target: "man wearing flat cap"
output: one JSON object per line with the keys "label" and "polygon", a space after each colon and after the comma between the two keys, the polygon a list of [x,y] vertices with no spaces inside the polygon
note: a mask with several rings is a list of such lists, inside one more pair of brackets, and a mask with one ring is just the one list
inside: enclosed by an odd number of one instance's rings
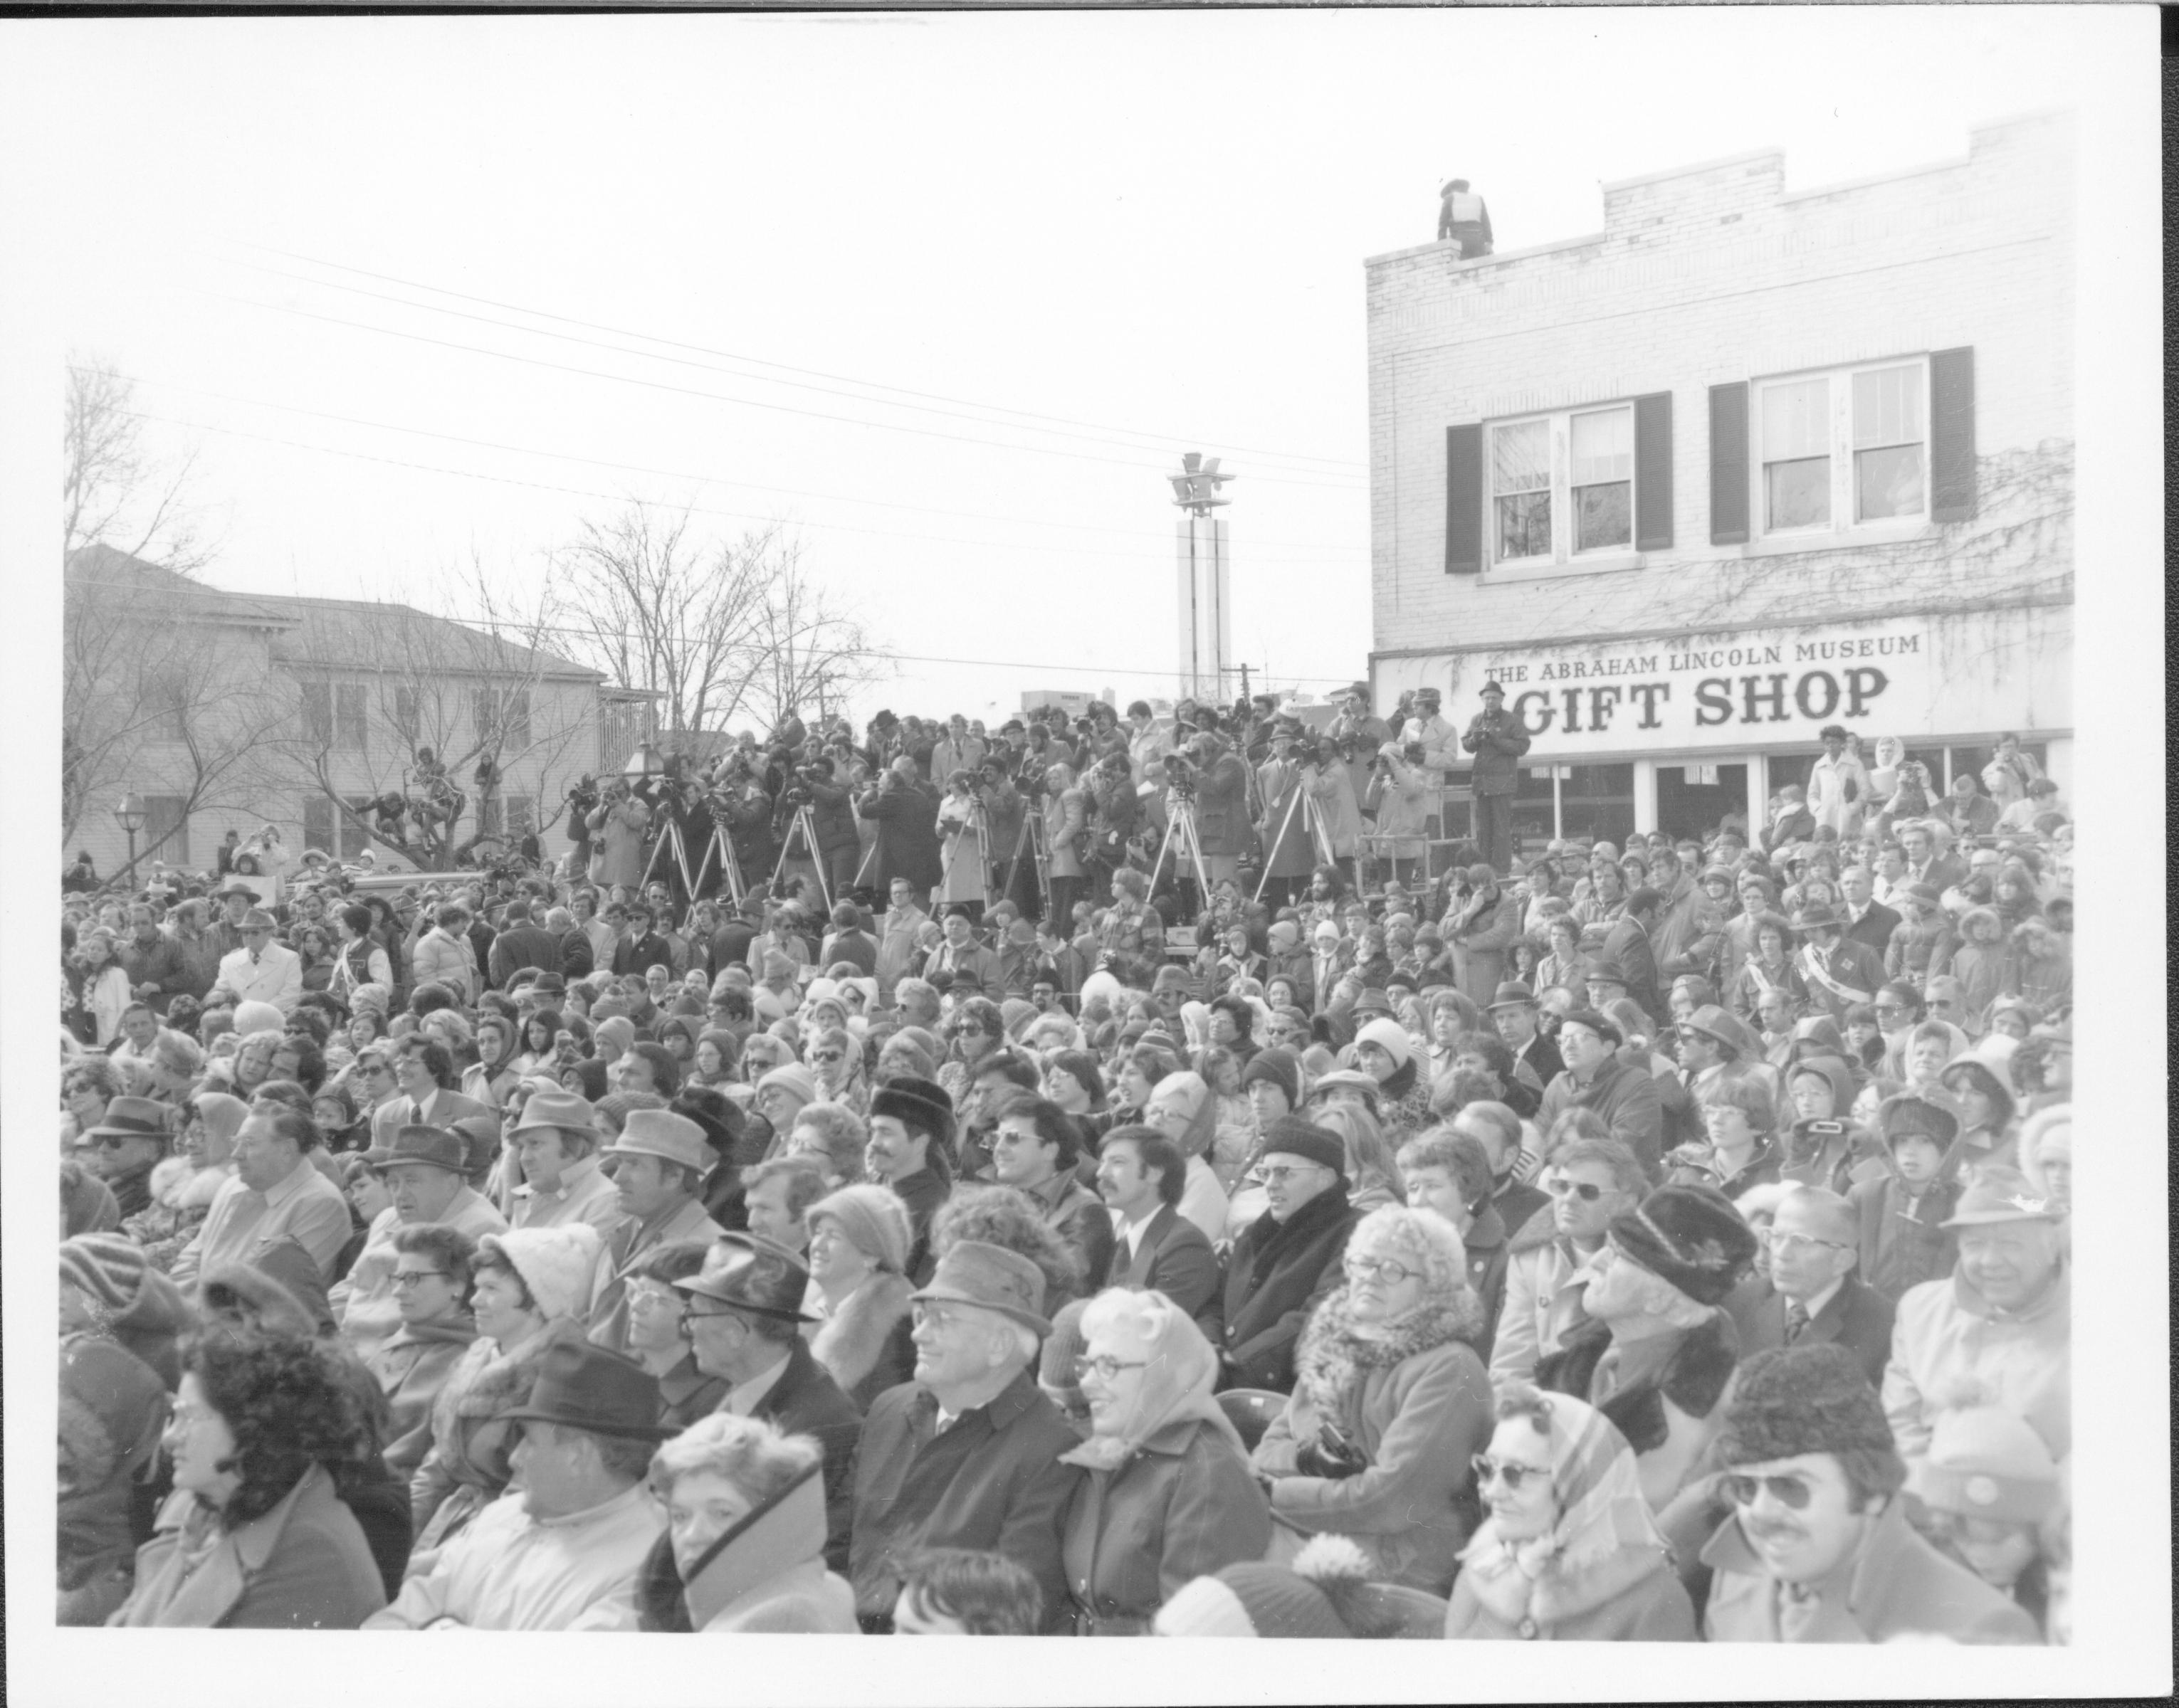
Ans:
{"label": "man wearing flat cap", "polygon": [[801,1327],[813,1321],[801,1309],[811,1278],[801,1256],[756,1234],[728,1232],[712,1243],[700,1273],[672,1284],[687,1300],[681,1330],[700,1371],[729,1384],[718,1410],[772,1422],[783,1432],[811,1437],[822,1448],[827,1516],[826,1561],[833,1570],[844,1572],[848,1563],[853,1459],[863,1420],[859,1411],[811,1354]]}
{"label": "man wearing flat cap", "polygon": [[1474,839],[1486,862],[1501,873],[1510,869],[1512,859],[1512,814],[1518,783],[1519,761],[1531,746],[1531,738],[1519,718],[1505,710],[1503,687],[1494,680],[1486,681],[1481,690],[1482,708],[1460,739],[1462,747],[1474,758],[1471,772]]}
{"label": "man wearing flat cap", "polygon": [[865,1632],[886,1633],[909,1555],[926,1547],[994,1551],[1027,1570],[1040,1584],[1048,1625],[1056,1623],[1069,1605],[1059,1522],[1082,1471],[1058,1458],[1079,1439],[1035,1379],[1040,1343],[1051,1328],[1043,1312],[1044,1276],[1025,1256],[999,1246],[963,1239],[949,1248],[927,1284],[914,1295],[914,1378],[876,1397],[863,1426],[856,1464],[851,1571],[859,1619]]}
{"label": "man wearing flat cap", "polygon": [[1275,1120],[1263,1135],[1262,1171],[1268,1208],[1233,1241],[1219,1289],[1198,1320],[1221,1354],[1220,1387],[1292,1391],[1295,1379],[1294,1356],[1301,1328],[1319,1301],[1344,1281],[1342,1262],[1347,1241],[1361,1214],[1349,1203],[1344,1144],[1337,1133],[1289,1114]]}
{"label": "man wearing flat cap", "polygon": [[1714,1432],[1714,1415],[1737,1360],[1738,1342],[1732,1321],[1720,1307],[1754,1262],[1756,1237],[1727,1198],[1705,1185],[1666,1185],[1611,1219],[1603,1246],[1589,1262],[1582,1304],[1589,1319],[1563,1333],[1558,1349],[1539,1360],[1536,1386],[1584,1399],[1603,1412],[1634,1449],[1643,1495],[1653,1511],[1661,1511],[1692,1474]]}
{"label": "man wearing flat cap", "polygon": [[392,1240],[400,1227],[439,1224],[454,1228],[473,1240],[506,1230],[508,1224],[495,1205],[466,1182],[464,1144],[459,1134],[429,1125],[402,1126],[392,1145],[366,1152],[363,1161],[381,1178],[393,1201],[373,1219],[365,1245],[345,1277],[332,1289],[328,1304],[344,1340],[367,1360],[400,1328],[401,1317],[394,1290],[394,1274],[402,1264]]}
{"label": "man wearing flat cap", "polygon": [[303,971],[299,954],[275,939],[276,922],[271,915],[252,906],[236,922],[240,945],[222,957],[210,999],[240,1004],[248,1001],[267,1002],[278,1009],[283,1019],[292,1015],[303,990]]}
{"label": "man wearing flat cap", "polygon": [[491,1503],[405,1582],[397,1600],[365,1622],[365,1629],[533,1630],[634,1628],[637,1571],[662,1529],[663,1514],[645,1483],[652,1453],[668,1432],[656,1425],[662,1403],[657,1380],[634,1360],[572,1338],[558,1340],[544,1352],[529,1400],[502,1416],[520,1426],[522,1438],[511,1456],[518,1486]]}
{"label": "man wearing flat cap", "polygon": [[525,1103],[508,1141],[513,1158],[513,1175],[519,1179],[508,1195],[509,1224],[517,1228],[558,1226],[579,1221],[593,1225],[607,1241],[626,1218],[614,1181],[604,1173],[597,1152],[595,1111],[588,1101],[574,1092],[557,1089],[535,1091]]}
{"label": "man wearing flat cap", "polygon": [[2036,1644],[2034,1620],[2003,1593],[1924,1541],[1907,1523],[1901,1492],[1908,1475],[1877,1399],[1848,1350],[1835,1344],[1783,1347],[1754,1355],[1741,1371],[1716,1443],[1718,1487],[1732,1512],[1703,1548],[1701,1560],[1712,1572],[1702,1632],[1709,1641],[1873,1643],[1918,1635],[1974,1644]]}
{"label": "man wearing flat cap", "polygon": [[1969,1390],[2031,1424],[2061,1461],[2070,1451],[2070,1289],[2063,1206],[2015,1169],[1991,1166],[1980,1170],[1943,1225],[1959,1242],[1954,1273],[1912,1288],[1901,1298],[1882,1391],[1884,1409],[1902,1456],[1912,1466],[1926,1453],[1937,1415]]}
{"label": "man wearing flat cap", "polygon": [[609,1235],[601,1258],[588,1315],[590,1338],[620,1352],[628,1349],[627,1284],[637,1266],[661,1246],[678,1240],[716,1240],[725,1231],[709,1218],[700,1194],[714,1160],[698,1124],[667,1109],[639,1109],[629,1113],[619,1139],[599,1155],[611,1167],[618,1210],[627,1219]]}

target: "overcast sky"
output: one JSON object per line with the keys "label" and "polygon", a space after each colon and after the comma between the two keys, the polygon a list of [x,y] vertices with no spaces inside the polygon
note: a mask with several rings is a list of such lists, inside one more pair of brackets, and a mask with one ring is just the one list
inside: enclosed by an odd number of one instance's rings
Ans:
{"label": "overcast sky", "polygon": [[1319,688],[1364,672],[1369,646],[1364,257],[1431,239],[1440,181],[1463,173],[1487,196],[1501,251],[1599,228],[1601,182],[1775,144],[1794,189],[1963,154],[1971,123],[2092,92],[2078,11],[1586,12],[99,21],[34,38],[67,133],[49,190],[69,218],[62,342],[133,375],[160,445],[200,450],[196,489],[224,543],[210,578],[234,588],[455,599],[432,583],[474,551],[505,578],[535,577],[545,552],[628,494],[699,507],[705,530],[788,523],[813,569],[903,660],[856,708],[991,712],[1033,687],[1170,693],[1176,653],[1172,496],[1162,474],[1190,447],[1227,459],[1238,660]]}

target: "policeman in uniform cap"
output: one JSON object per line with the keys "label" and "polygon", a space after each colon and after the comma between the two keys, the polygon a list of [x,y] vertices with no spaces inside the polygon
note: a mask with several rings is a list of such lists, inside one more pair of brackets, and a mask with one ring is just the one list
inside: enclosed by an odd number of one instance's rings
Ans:
{"label": "policeman in uniform cap", "polygon": [[1488,680],[1481,690],[1484,709],[1472,720],[1461,744],[1474,758],[1472,777],[1474,837],[1485,861],[1501,875],[1509,871],[1512,855],[1511,820],[1514,797],[1518,784],[1518,761],[1530,747],[1530,738],[1518,718],[1504,710],[1504,689],[1494,680]]}

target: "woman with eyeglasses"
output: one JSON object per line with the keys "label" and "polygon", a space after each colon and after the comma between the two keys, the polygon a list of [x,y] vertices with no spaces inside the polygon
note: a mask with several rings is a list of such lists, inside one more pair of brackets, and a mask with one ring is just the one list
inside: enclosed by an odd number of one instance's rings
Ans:
{"label": "woman with eyeglasses", "polygon": [[1693,1641],[1698,1638],[1693,1604],[1674,1569],[1668,1544],[1642,1497],[1634,1455],[1617,1428],[1586,1401],[1513,1382],[1499,1389],[1490,1446],[1474,1461],[1478,1488],[1489,1513],[1462,1554],[1463,1568],[1453,1586],[1444,1633],[1448,1639],[1514,1640]]}
{"label": "woman with eyeglasses", "polygon": [[1202,1331],[1162,1293],[1114,1287],[1097,1295],[1081,1313],[1080,1332],[1086,1344],[1073,1370],[1089,1411],[1091,1434],[1059,1458],[1084,1469],[1062,1520],[1062,1557],[1068,1579],[1072,1631],[1078,1635],[1139,1634],[1164,1602],[1192,1579],[1263,1557],[1272,1536],[1269,1508],[1236,1431],[1213,1396],[1219,1360]]}
{"label": "woman with eyeglasses", "polygon": [[1385,1580],[1445,1596],[1476,1517],[1471,1461],[1490,1436],[1491,1392],[1484,1361],[1474,1348],[1486,1331],[1480,1300],[1468,1283],[1465,1252],[1458,1233],[1436,1214],[1396,1204],[1372,1212],[1355,1227],[1342,1258],[1345,1281],[1318,1305],[1299,1340],[1295,1388],[1252,1455],[1289,1542],[1322,1531],[1352,1536],[1375,1553]]}
{"label": "woman with eyeglasses", "polygon": [[478,1333],[467,1306],[475,1247],[469,1234],[445,1224],[426,1224],[397,1228],[391,1242],[395,1257],[392,1286],[399,1326],[365,1361],[387,1399],[390,1413],[383,1452],[388,1470],[405,1484],[431,1446],[431,1415],[440,1389]]}

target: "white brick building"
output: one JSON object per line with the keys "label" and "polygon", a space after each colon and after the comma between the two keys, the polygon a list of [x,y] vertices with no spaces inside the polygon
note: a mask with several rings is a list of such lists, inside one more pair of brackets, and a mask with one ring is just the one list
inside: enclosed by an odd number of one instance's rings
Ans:
{"label": "white brick building", "polygon": [[2062,783],[2069,780],[2072,731],[2074,141],[2071,118],[2042,114],[1978,128],[1966,159],[1788,194],[1780,152],[1759,152],[1605,185],[1602,232],[1464,262],[1448,242],[1385,254],[1367,262],[1373,495],[1373,677],[1380,708],[1423,682],[1445,690],[1446,715],[1464,728],[1484,679],[1496,676],[1534,738],[1515,818],[1523,836],[1699,831],[1804,775],[1823,723],[1904,738],[1939,781],[1986,761],[1996,731],[2016,729]]}

